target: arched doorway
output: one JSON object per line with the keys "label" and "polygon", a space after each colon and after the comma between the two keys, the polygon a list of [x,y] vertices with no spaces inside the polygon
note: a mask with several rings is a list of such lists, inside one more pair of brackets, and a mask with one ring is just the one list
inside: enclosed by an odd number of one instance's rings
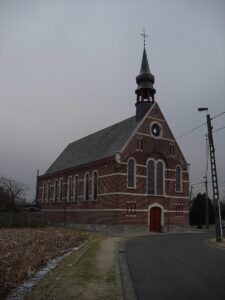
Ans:
{"label": "arched doorway", "polygon": [[157,232],[161,232],[161,208],[159,207],[152,207],[150,210],[150,221],[149,223],[150,231]]}

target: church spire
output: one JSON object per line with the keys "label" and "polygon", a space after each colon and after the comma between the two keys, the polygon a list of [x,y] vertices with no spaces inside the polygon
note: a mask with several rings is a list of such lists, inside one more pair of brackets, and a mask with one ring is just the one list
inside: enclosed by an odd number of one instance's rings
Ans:
{"label": "church spire", "polygon": [[138,76],[136,77],[136,81],[138,86],[135,92],[137,96],[136,105],[136,120],[139,121],[145,114],[150,107],[153,102],[154,104],[154,95],[156,92],[153,86],[155,80],[153,74],[151,74],[148,62],[147,55],[145,47],[145,37],[147,37],[144,32],[143,34],[144,40],[144,46],[142,60],[140,72]]}

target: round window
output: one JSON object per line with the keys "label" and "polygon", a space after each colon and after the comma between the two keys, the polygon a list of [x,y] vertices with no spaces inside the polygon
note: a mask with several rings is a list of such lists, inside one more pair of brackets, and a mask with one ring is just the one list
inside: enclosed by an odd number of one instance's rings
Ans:
{"label": "round window", "polygon": [[157,123],[153,123],[151,126],[151,134],[155,137],[160,137],[162,133],[162,129],[160,125]]}

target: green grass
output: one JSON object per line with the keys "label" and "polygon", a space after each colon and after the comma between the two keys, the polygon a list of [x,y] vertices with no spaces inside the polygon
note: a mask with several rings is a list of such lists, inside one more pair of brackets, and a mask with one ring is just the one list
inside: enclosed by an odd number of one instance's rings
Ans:
{"label": "green grass", "polygon": [[107,273],[102,274],[97,270],[95,258],[99,248],[100,243],[105,237],[98,235],[94,235],[80,250],[73,253],[67,257],[50,273],[45,277],[31,293],[31,294],[24,299],[29,300],[40,300],[38,299],[60,300],[77,299],[82,300],[107,299],[112,300],[116,299],[115,276],[115,271],[114,269]]}

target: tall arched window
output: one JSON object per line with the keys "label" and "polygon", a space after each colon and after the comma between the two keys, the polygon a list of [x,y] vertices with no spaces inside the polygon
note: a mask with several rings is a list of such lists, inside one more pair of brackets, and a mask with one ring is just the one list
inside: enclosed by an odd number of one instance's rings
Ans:
{"label": "tall arched window", "polygon": [[135,182],[136,170],[136,166],[135,161],[132,157],[130,160],[129,158],[128,165],[128,184],[127,184],[129,188],[134,188],[135,186]]}
{"label": "tall arched window", "polygon": [[98,176],[97,171],[94,171],[93,174],[93,201],[96,201],[97,200],[98,188]]}
{"label": "tall arched window", "polygon": [[176,190],[177,192],[181,192],[182,190],[182,186],[181,182],[182,178],[181,172],[181,168],[178,164],[178,167],[177,165],[175,170],[176,176]]}
{"label": "tall arched window", "polygon": [[87,201],[89,200],[89,173],[86,173],[85,178],[85,183],[84,187],[85,191],[84,190],[85,194],[84,200]]}
{"label": "tall arched window", "polygon": [[158,161],[157,164],[157,186],[156,191],[157,195],[163,195],[163,191],[164,179],[164,166],[162,161]]}
{"label": "tall arched window", "polygon": [[78,199],[78,191],[79,179],[78,175],[75,175],[74,180],[74,201],[77,201]]}
{"label": "tall arched window", "polygon": [[57,202],[58,196],[58,180],[56,179],[54,183],[54,202]]}
{"label": "tall arched window", "polygon": [[44,203],[46,199],[46,182],[43,182],[43,191],[42,202]]}
{"label": "tall arched window", "polygon": [[63,194],[63,180],[64,179],[60,178],[59,187],[59,202],[62,202]]}
{"label": "tall arched window", "polygon": [[48,181],[47,186],[47,203],[49,203],[50,197],[50,181]]}
{"label": "tall arched window", "polygon": [[147,167],[147,190],[149,194],[154,194],[155,192],[155,177],[154,179],[155,175],[155,165],[153,160],[148,160]]}
{"label": "tall arched window", "polygon": [[70,176],[68,177],[67,190],[67,202],[70,202],[71,201],[72,193],[72,177]]}

